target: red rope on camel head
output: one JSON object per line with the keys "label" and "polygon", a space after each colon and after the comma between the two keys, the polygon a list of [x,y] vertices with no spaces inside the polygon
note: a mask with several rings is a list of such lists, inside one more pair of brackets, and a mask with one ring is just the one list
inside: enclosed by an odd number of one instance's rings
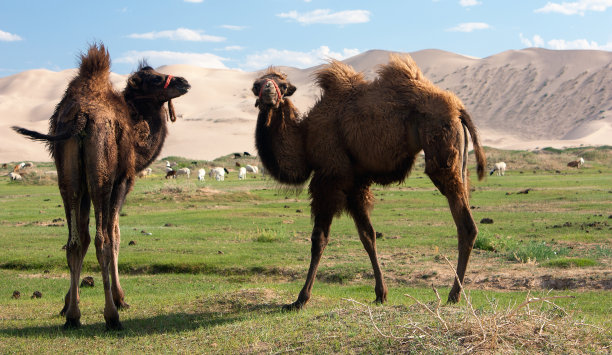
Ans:
{"label": "red rope on camel head", "polygon": [[165,90],[168,87],[173,76],[174,75],[168,75],[165,83],[164,88]]}
{"label": "red rope on camel head", "polygon": [[260,100],[265,86],[266,86],[268,82],[272,82],[275,88],[277,95],[278,100],[280,101],[282,98],[282,96],[279,88],[277,84],[274,80],[270,79],[266,79],[266,82],[262,86],[260,90],[259,96]]}

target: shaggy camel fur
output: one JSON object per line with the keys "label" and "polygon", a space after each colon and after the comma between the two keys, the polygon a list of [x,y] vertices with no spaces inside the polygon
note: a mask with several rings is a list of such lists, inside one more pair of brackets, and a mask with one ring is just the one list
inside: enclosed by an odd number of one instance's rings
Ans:
{"label": "shaggy camel fur", "polygon": [[312,236],[311,261],[305,283],[295,303],[284,306],[288,309],[300,309],[309,299],[320,259],[327,244],[333,217],[346,211],[351,215],[374,270],[376,302],[385,302],[387,290],[377,256],[375,234],[369,215],[373,205],[373,196],[369,189],[372,182],[384,185],[402,182],[408,175],[419,152],[424,150],[426,165],[425,172],[448,201],[457,229],[459,254],[457,268],[459,279],[455,281],[448,298],[450,302],[459,301],[460,287],[477,233],[477,227],[472,217],[468,200],[469,188],[467,167],[468,139],[466,128],[472,137],[479,179],[483,178],[486,161],[475,127],[460,100],[454,94],[439,89],[426,79],[411,57],[393,55],[387,65],[381,66],[378,78],[370,82],[350,67],[338,61],[332,61],[316,73],[316,81],[323,90],[322,96],[309,113],[301,120],[296,109],[288,98],[296,89],[285,76],[272,68],[254,82],[252,90],[257,97],[256,105],[260,110],[256,127],[256,146],[265,169],[280,183],[301,185],[314,173],[310,182],[311,210],[314,221]]}
{"label": "shaggy camel fur", "polygon": [[[93,201],[96,224],[95,246],[97,258],[101,267],[105,299],[104,317],[108,329],[122,329],[117,308],[128,307],[124,300],[124,293],[119,283],[118,258],[120,240],[119,213],[127,195],[134,183],[136,173],[146,168],[159,154],[167,134],[166,119],[175,121],[176,117],[170,100],[186,93],[190,87],[185,79],[159,73],[144,63],[128,79],[126,88],[120,93],[114,90],[109,79],[110,69],[110,57],[103,44],[93,44],[86,54],[81,54],[81,62],[78,74],[69,84],[61,100],[50,119],[49,135],[14,127],[16,131],[35,140],[46,141],[57,167],[59,188],[63,199],[69,233],[66,251],[70,274],[70,285],[61,314],[66,316],[65,328],[80,327],[79,290],[79,281],[82,263],[90,243],[89,224],[90,205]],[[162,106],[168,101],[169,112]]]}

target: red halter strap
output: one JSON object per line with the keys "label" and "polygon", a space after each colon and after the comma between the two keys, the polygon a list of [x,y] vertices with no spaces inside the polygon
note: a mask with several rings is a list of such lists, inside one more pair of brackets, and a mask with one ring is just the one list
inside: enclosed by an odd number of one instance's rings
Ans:
{"label": "red halter strap", "polygon": [[165,89],[169,86],[170,82],[173,77],[173,75],[168,75],[165,83],[164,88]]}
{"label": "red halter strap", "polygon": [[260,100],[265,86],[266,86],[268,82],[272,82],[275,88],[277,95],[278,100],[280,101],[282,98],[282,96],[279,88],[275,81],[271,79],[266,79],[266,82],[261,87],[259,94],[259,96]]}

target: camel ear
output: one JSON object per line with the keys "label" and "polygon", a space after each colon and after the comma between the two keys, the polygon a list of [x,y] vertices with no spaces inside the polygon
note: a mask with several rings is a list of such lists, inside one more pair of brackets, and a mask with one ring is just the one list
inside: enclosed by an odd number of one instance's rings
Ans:
{"label": "camel ear", "polygon": [[284,95],[285,96],[291,96],[297,89],[294,85],[290,84],[289,85]]}
{"label": "camel ear", "polygon": [[141,80],[139,76],[138,75],[134,75],[130,77],[128,81],[128,85],[131,87],[136,88],[140,86]]}

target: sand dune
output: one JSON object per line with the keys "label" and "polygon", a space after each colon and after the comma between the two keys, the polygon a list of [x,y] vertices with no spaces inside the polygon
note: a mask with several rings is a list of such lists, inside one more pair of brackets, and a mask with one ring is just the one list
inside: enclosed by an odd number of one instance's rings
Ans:
{"label": "sand dune", "polygon": [[[553,51],[533,48],[517,51],[507,51],[487,58],[479,59],[433,49],[410,53],[428,78],[441,87],[455,92],[464,102],[480,130],[484,145],[509,149],[526,149],[549,146],[555,147],[610,144],[612,140],[612,53],[603,51]],[[157,68],[162,72],[183,76],[193,85],[190,93],[175,100],[175,107],[179,115],[177,122],[170,125],[170,134],[160,157],[174,155],[209,160],[233,152],[254,151],[254,130],[257,111],[254,105],[255,99],[250,90],[253,80],[260,73],[220,69],[208,69],[185,65],[174,65]],[[48,119],[75,70],[56,72],[45,70],[31,70],[0,79],[0,134],[3,138],[0,147],[0,162],[31,160],[36,161],[50,160],[43,144],[27,140],[10,130],[10,126],[18,125],[44,132],[48,131]],[[296,106],[305,113],[314,103],[320,91],[312,82],[312,74],[317,68],[300,69],[281,67],[299,89],[293,97]],[[374,79],[378,65],[388,62],[389,51],[372,50],[344,61]],[[112,74],[111,79],[118,90],[124,87],[127,76]]]}

